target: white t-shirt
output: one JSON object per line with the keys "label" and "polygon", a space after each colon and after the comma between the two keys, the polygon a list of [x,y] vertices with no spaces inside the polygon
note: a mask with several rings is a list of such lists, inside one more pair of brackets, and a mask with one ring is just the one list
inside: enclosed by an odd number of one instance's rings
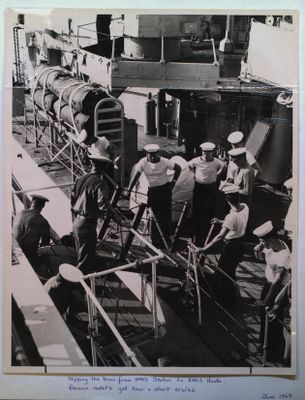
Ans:
{"label": "white t-shirt", "polygon": [[284,242],[281,242],[285,244],[285,249],[280,251],[276,252],[272,249],[266,248],[262,251],[265,255],[266,264],[265,275],[266,279],[271,283],[273,283],[277,272],[278,272],[278,268],[284,268],[287,272],[283,282],[281,283],[286,284],[289,278],[290,265],[291,255],[290,251]]}
{"label": "white t-shirt", "polygon": [[168,171],[174,169],[175,163],[168,159],[161,157],[159,162],[155,163],[149,162],[145,156],[138,162],[136,166],[136,170],[141,173],[144,173],[148,181],[148,186],[151,187],[161,186],[169,182],[171,179],[170,174],[169,176]]}
{"label": "white t-shirt", "polygon": [[244,207],[239,211],[238,211],[231,209],[229,213],[226,216],[223,223],[223,227],[224,227],[230,230],[224,238],[228,240],[240,238],[245,234],[249,216],[249,209],[247,205],[243,203],[240,204]]}
{"label": "white t-shirt", "polygon": [[190,167],[195,169],[195,181],[199,183],[203,183],[208,184],[216,182],[217,178],[217,173],[223,168],[224,164],[223,162],[216,158],[215,158],[211,161],[206,161],[201,157],[197,157],[188,162]]}

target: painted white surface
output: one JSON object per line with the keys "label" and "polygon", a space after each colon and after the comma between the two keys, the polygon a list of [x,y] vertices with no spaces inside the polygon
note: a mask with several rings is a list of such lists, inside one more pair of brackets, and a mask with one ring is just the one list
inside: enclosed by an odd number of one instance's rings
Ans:
{"label": "painted white surface", "polygon": [[69,233],[72,229],[72,218],[70,210],[70,201],[59,188],[51,189],[46,189],[38,191],[34,191],[36,189],[55,185],[54,181],[45,174],[29,156],[19,143],[12,139],[12,172],[23,189],[24,190],[32,190],[27,194],[36,193],[45,196],[50,200],[42,211],[42,215],[46,218],[51,226],[60,237]]}

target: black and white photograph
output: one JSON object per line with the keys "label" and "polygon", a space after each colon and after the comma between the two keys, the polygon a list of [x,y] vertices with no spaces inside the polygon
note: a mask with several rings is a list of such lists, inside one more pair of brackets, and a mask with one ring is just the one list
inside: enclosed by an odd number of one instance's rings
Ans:
{"label": "black and white photograph", "polygon": [[6,9],[6,71],[5,178],[4,317],[3,367],[7,373],[94,373],[266,375],[295,375],[297,362],[296,339],[296,260],[298,173],[298,12],[291,10],[216,11],[201,9],[185,13],[173,9],[165,11],[92,9],[29,9]]}

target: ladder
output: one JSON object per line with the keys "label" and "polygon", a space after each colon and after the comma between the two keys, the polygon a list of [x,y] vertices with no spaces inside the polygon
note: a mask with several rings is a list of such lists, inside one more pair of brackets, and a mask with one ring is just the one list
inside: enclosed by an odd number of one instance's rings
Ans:
{"label": "ladder", "polygon": [[116,156],[120,156],[120,172],[121,184],[125,183],[124,182],[125,172],[125,160],[124,137],[124,108],[123,103],[119,100],[113,97],[109,98],[105,98],[99,101],[95,107],[94,118],[94,134],[96,137],[105,136],[113,146],[115,150]]}

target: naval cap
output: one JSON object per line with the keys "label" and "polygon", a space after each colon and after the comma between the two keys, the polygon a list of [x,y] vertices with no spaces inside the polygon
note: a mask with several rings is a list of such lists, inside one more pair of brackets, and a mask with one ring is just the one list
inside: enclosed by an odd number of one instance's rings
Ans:
{"label": "naval cap", "polygon": [[237,185],[231,184],[224,186],[222,190],[225,195],[229,194],[238,193],[240,188]]}
{"label": "naval cap", "polygon": [[227,137],[227,141],[232,144],[236,144],[240,143],[243,139],[244,138],[244,134],[240,131],[234,131]]}
{"label": "naval cap", "polygon": [[63,263],[65,264],[61,264],[59,268],[59,273],[62,278],[68,282],[73,283],[78,283],[81,279],[83,276],[83,274],[79,269],[72,265],[67,263]]}
{"label": "naval cap", "polygon": [[260,238],[265,236],[273,230],[273,226],[271,221],[268,221],[266,222],[260,226],[256,228],[253,232],[254,235]]}
{"label": "naval cap", "polygon": [[202,151],[213,151],[215,148],[216,147],[214,143],[210,142],[205,142],[201,144],[200,145],[200,149],[201,147]]}
{"label": "naval cap", "polygon": [[293,178],[291,178],[289,179],[284,182],[284,186],[288,189],[292,189],[293,187]]}
{"label": "naval cap", "polygon": [[31,194],[32,201],[33,200],[38,200],[42,202],[49,202],[49,199],[41,195],[35,194]]}
{"label": "naval cap", "polygon": [[160,148],[161,147],[157,144],[149,144],[145,146],[144,149],[147,153],[153,153],[157,152]]}
{"label": "naval cap", "polygon": [[242,148],[235,148],[228,151],[228,154],[232,157],[238,157],[245,154],[246,152],[246,148],[244,147],[240,147]]}

